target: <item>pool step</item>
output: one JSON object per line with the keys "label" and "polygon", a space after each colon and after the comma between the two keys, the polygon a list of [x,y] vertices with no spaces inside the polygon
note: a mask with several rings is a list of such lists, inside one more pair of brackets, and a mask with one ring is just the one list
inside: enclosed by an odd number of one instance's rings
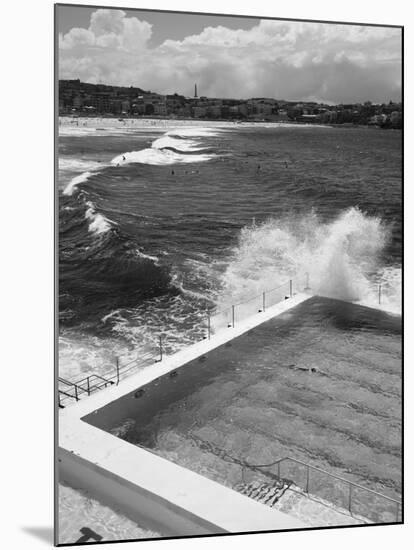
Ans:
{"label": "pool step", "polygon": [[370,522],[365,518],[352,516],[347,511],[332,504],[324,500],[314,498],[310,495],[306,494],[297,487],[293,485],[291,481],[283,479],[270,483],[256,481],[249,483],[239,483],[232,488],[237,491],[263,504],[277,509],[300,519],[311,526],[327,526],[357,524],[364,524]]}
{"label": "pool step", "polygon": [[351,515],[349,511],[323,499],[318,498],[310,494],[305,493],[295,485],[291,485],[281,498],[276,502],[276,509],[302,520],[310,526],[318,527],[325,526],[356,525],[361,525],[371,523],[368,519],[361,516]]}
{"label": "pool step", "polygon": [[272,483],[255,482],[247,483],[240,483],[235,486],[234,489],[242,494],[266,505],[272,507],[278,502],[290,485],[290,483],[284,480],[280,480]]}

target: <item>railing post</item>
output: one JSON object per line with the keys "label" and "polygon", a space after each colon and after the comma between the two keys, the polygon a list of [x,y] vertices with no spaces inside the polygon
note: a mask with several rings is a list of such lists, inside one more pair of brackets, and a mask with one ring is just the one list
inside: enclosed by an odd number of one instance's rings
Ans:
{"label": "railing post", "polygon": [[208,338],[210,341],[211,331],[211,324],[210,313],[208,310],[207,315],[207,320],[208,334]]}
{"label": "railing post", "polygon": [[349,494],[348,509],[351,514],[352,512],[352,491],[353,487],[352,484],[349,484]]}
{"label": "railing post", "polygon": [[305,491],[308,495],[309,491],[309,465],[307,465],[307,472],[306,483],[306,487]]}
{"label": "railing post", "polygon": [[379,284],[378,291],[378,301],[380,305],[381,303],[381,284]]}
{"label": "railing post", "polygon": [[162,361],[163,356],[162,341],[162,337],[160,334],[159,338],[159,342],[160,356],[160,361]]}
{"label": "railing post", "polygon": [[88,375],[87,380],[87,391],[89,397],[90,394],[90,378]]}
{"label": "railing post", "polygon": [[293,293],[292,280],[290,280],[289,282],[290,294],[291,299],[293,295]]}
{"label": "railing post", "polygon": [[119,383],[119,358],[120,357],[116,356],[116,367],[117,377],[117,381],[116,385],[120,384]]}
{"label": "railing post", "polygon": [[78,395],[78,389],[77,384],[74,385],[75,391],[75,396],[77,402],[79,400]]}
{"label": "railing post", "polygon": [[263,292],[263,312],[265,312],[265,292]]}
{"label": "railing post", "polygon": [[236,306],[232,305],[232,325],[233,329],[235,325],[235,307]]}

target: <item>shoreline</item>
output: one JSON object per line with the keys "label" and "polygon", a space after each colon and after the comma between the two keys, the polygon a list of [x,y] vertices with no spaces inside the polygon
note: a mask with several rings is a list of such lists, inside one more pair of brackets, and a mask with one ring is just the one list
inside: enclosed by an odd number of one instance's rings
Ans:
{"label": "shoreline", "polygon": [[324,124],[272,121],[246,121],[240,122],[218,119],[204,120],[191,118],[187,119],[153,118],[130,118],[98,117],[78,116],[74,117],[68,116],[59,116],[58,123],[58,130],[61,128],[94,128],[102,130],[109,128],[138,128],[153,129],[183,127],[183,126],[228,128],[243,127],[241,128],[256,127],[287,127],[316,128],[329,128],[333,125]]}
{"label": "shoreline", "polygon": [[177,118],[141,117],[121,117],[119,118],[111,116],[92,116],[81,114],[76,115],[59,115],[58,120],[58,128],[63,127],[84,127],[100,129],[98,124],[102,124],[112,128],[150,128],[154,129],[163,128],[169,128],[187,126],[210,127],[220,127],[229,128],[240,127],[244,128],[253,127],[285,127],[318,128],[353,129],[363,128],[366,129],[396,130],[401,131],[401,128],[386,128],[376,125],[370,125],[346,123],[342,124],[330,123],[312,123],[289,121],[244,120],[212,119]]}

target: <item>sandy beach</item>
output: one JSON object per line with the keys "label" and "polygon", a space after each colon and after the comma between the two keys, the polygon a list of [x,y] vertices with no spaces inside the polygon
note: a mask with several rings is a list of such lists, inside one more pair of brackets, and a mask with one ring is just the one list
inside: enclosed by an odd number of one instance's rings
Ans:
{"label": "sandy beach", "polygon": [[307,124],[288,122],[271,122],[261,121],[255,122],[251,121],[239,122],[222,120],[174,119],[127,118],[91,117],[77,117],[63,116],[59,118],[59,135],[71,133],[71,129],[75,128],[84,132],[93,131],[118,130],[123,131],[134,130],[157,130],[187,127],[231,128],[283,128],[287,127],[294,128],[329,128],[329,125]]}

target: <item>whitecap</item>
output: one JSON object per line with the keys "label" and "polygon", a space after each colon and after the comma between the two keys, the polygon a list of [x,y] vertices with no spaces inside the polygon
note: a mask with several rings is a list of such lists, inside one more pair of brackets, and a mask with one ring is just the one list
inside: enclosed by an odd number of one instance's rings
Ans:
{"label": "whitecap", "polygon": [[139,257],[151,260],[152,261],[156,264],[158,264],[159,261],[157,257],[145,253],[137,249],[136,252]]}
{"label": "whitecap", "polygon": [[85,219],[90,221],[88,229],[91,232],[97,234],[101,234],[106,232],[110,230],[112,226],[115,222],[113,222],[101,214],[96,212],[95,206],[92,202],[88,201],[86,204],[88,207],[85,214]]}
{"label": "whitecap", "polygon": [[110,164],[117,166],[134,163],[138,163],[152,165],[170,165],[179,163],[184,164],[208,161],[216,155],[204,154],[192,155],[184,154],[164,149],[147,148],[139,151],[126,152],[113,158]]}
{"label": "whitecap", "polygon": [[78,185],[87,181],[93,174],[92,172],[88,171],[86,171],[79,175],[72,178],[68,185],[65,188],[63,192],[64,195],[72,195],[75,189]]}

